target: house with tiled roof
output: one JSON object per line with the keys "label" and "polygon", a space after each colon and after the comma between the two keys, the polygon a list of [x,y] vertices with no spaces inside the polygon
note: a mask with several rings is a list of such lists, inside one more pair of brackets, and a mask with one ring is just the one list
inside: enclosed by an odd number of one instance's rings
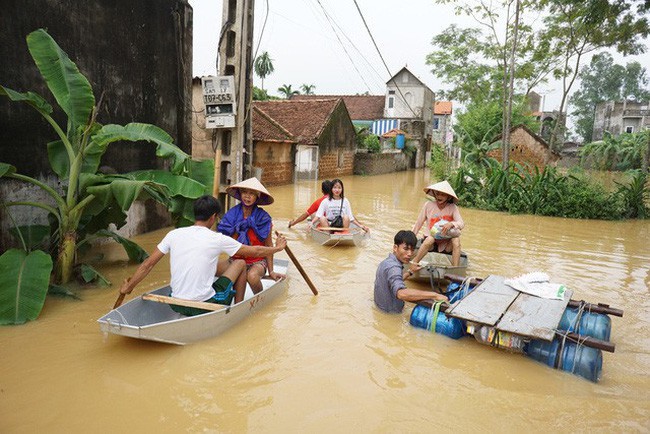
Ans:
{"label": "house with tiled roof", "polygon": [[[253,108],[253,166],[263,168],[262,181],[270,184],[289,183],[296,179],[333,178],[352,174],[355,148],[355,130],[342,97],[330,99],[300,99],[265,101],[253,101]],[[292,169],[290,176],[287,170],[281,170],[290,160]],[[270,174],[278,170],[282,172],[280,176]]]}
{"label": "house with tiled roof", "polygon": [[451,146],[453,139],[452,119],[453,111],[453,105],[451,101],[435,101],[433,111],[432,134],[432,141],[435,143],[444,145],[446,147]]}
{"label": "house with tiled roof", "polygon": [[393,128],[398,128],[413,136],[409,143],[417,148],[415,160],[415,167],[423,167],[426,163],[426,156],[430,150],[431,145],[434,95],[433,91],[406,67],[404,67],[386,82],[384,117],[380,131],[373,127],[373,133],[380,135]]}
{"label": "house with tiled roof", "polygon": [[[510,143],[509,160],[524,165],[534,166],[542,170],[548,165],[555,166],[560,159],[560,154],[550,149],[549,145],[542,137],[535,133],[523,124],[511,128]],[[502,161],[502,151],[500,147],[489,152],[488,156],[494,158],[499,161]],[[494,143],[501,140],[501,134],[491,142]]]}
{"label": "house with tiled roof", "polygon": [[253,166],[261,169],[261,181],[266,185],[278,185],[292,183],[294,174],[293,149],[298,143],[292,134],[254,104],[252,110],[253,146]]}
{"label": "house with tiled roof", "polygon": [[342,98],[346,106],[351,119],[355,126],[371,127],[373,121],[383,118],[385,97],[382,95],[294,95],[290,99],[297,100],[332,99]]}

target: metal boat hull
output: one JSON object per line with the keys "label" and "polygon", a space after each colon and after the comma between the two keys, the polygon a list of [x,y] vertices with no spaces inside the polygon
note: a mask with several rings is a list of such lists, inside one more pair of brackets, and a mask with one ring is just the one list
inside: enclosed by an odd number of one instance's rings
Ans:
{"label": "metal boat hull", "polygon": [[[105,333],[110,333],[134,338],[180,345],[187,344],[217,336],[235,325],[256,311],[261,309],[285,292],[288,286],[286,277],[279,281],[262,279],[264,289],[254,296],[248,287],[244,301],[234,305],[224,307],[220,310],[194,316],[185,316],[174,311],[166,304],[153,301],[143,300],[140,296],[115,309],[98,319],[101,330]],[[275,271],[285,275],[288,267],[288,261],[275,259],[274,264]],[[153,294],[170,295],[170,287],[166,286],[151,292]]]}

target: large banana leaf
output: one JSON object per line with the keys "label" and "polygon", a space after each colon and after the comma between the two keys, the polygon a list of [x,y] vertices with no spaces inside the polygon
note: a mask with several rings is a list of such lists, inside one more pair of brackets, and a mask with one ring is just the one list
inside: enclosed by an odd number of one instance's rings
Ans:
{"label": "large banana leaf", "polygon": [[100,236],[113,238],[116,241],[122,245],[128,256],[130,260],[140,263],[142,262],[149,256],[145,250],[141,248],[138,244],[125,238],[114,232],[106,229],[95,232],[95,235]]}
{"label": "large banana leaf", "polygon": [[35,93],[30,91],[25,93],[18,92],[0,85],[0,95],[4,95],[8,97],[11,101],[20,101],[25,102],[33,106],[38,110],[47,114],[51,114],[53,110],[51,105],[43,98],[39,95]]}
{"label": "large banana leaf", "polygon": [[0,178],[4,176],[10,175],[14,173],[15,173],[16,169],[15,167],[6,163],[4,163],[0,162]]}
{"label": "large banana leaf", "polygon": [[170,196],[180,196],[195,199],[205,194],[206,186],[194,180],[184,176],[175,175],[170,172],[161,170],[147,170],[141,171],[131,172],[127,174],[136,180],[143,181],[150,181],[164,185],[169,189]]}
{"label": "large banana leaf", "polygon": [[48,33],[41,28],[27,35],[27,42],[29,50],[47,85],[60,106],[67,115],[73,127],[87,124],[94,106],[95,101],[91,86],[87,79],[80,73],[77,67]]}
{"label": "large banana leaf", "polygon": [[189,167],[187,171],[186,176],[204,185],[205,186],[205,190],[204,194],[211,194],[213,189],[214,175],[214,161],[210,159],[211,160],[189,160]]}
{"label": "large banana leaf", "polygon": [[92,136],[91,141],[86,152],[89,154],[103,154],[110,143],[123,140],[132,141],[148,141],[157,144],[156,155],[165,158],[173,158],[172,171],[175,173],[180,173],[186,160],[190,157],[174,144],[172,137],[160,128],[150,124],[138,123],[131,123],[124,126],[112,124],[104,125],[97,133]]}
{"label": "large banana leaf", "polygon": [[21,324],[27,321],[36,319],[41,312],[48,289],[49,280],[53,265],[51,257],[42,251],[34,251],[27,254],[24,250],[10,249],[0,257],[0,324]]}
{"label": "large banana leaf", "polygon": [[47,225],[24,225],[26,226],[13,227],[8,230],[16,240],[24,240],[26,249],[30,250],[40,247],[45,244],[46,239],[50,238],[51,228]]}
{"label": "large banana leaf", "polygon": [[135,200],[145,200],[149,198],[153,198],[164,203],[167,192],[165,186],[148,181],[141,181],[125,179],[112,179],[106,177],[109,183],[101,185],[90,186],[86,188],[87,193],[96,196],[95,202],[102,205],[107,206],[114,201],[123,211],[127,211]]}

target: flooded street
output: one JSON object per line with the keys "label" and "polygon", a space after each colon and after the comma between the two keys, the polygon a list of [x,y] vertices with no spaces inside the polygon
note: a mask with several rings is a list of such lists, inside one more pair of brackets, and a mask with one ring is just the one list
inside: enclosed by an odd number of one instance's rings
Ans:
{"label": "flooded street", "polygon": [[[484,277],[491,273],[511,277],[527,272],[544,271],[573,290],[575,299],[607,303],[626,312],[623,318],[612,317],[612,341],[617,345],[615,354],[603,352],[603,377],[598,385],[523,357],[483,346],[471,338],[456,340],[409,326],[410,304],[402,315],[387,315],[374,308],[372,291],[376,265],[390,253],[395,232],[411,228],[426,198],[421,188],[433,182],[428,172],[419,170],[369,177],[342,178],[355,215],[373,231],[366,248],[317,246],[305,233],[306,223],[287,231],[287,221],[301,214],[320,193],[320,181],[268,188],[276,202],[266,208],[321,294],[314,297],[294,266],[289,270],[289,291],[263,310],[219,337],[183,347],[102,335],[95,320],[112,308],[120,282],[136,268],[117,245],[105,245],[99,269],[114,283],[112,287],[80,290],[82,301],[49,297],[39,320],[22,326],[0,328],[0,433],[65,432],[313,432],[573,432],[649,432],[650,423],[650,221],[605,222],[504,214],[460,208],[466,224],[461,243],[470,260],[468,275]],[[168,284],[169,275],[166,257],[131,296]],[[134,238],[149,252],[169,229],[164,229]]]}

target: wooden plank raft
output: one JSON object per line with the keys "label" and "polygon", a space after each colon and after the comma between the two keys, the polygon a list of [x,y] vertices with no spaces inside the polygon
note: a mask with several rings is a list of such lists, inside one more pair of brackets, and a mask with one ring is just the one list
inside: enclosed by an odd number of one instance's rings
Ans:
{"label": "wooden plank raft", "polygon": [[520,292],[503,283],[505,278],[501,276],[490,275],[463,299],[455,303],[446,311],[447,315],[461,319],[491,326],[499,330],[533,338],[550,341],[554,338],[556,329],[559,323],[572,295],[572,290],[566,290],[564,300],[554,300],[541,298]]}

